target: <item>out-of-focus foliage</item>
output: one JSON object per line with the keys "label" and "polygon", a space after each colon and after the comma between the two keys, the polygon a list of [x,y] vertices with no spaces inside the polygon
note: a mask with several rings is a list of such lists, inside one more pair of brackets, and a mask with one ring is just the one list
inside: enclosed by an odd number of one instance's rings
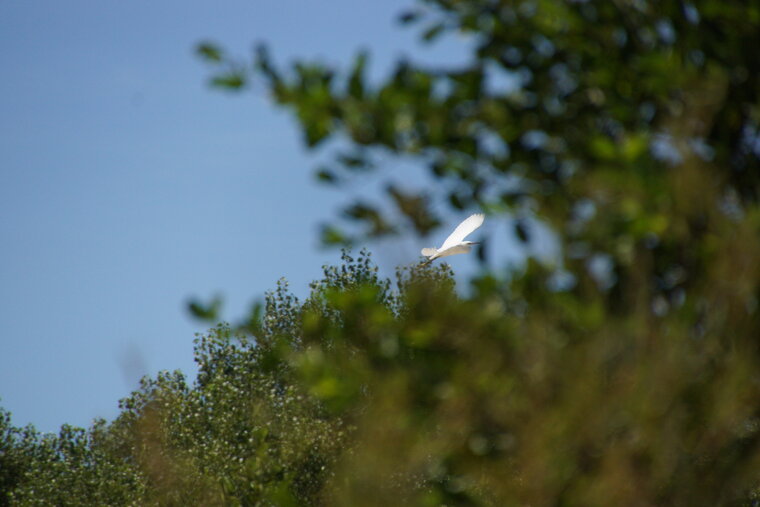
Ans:
{"label": "out-of-focus foliage", "polygon": [[[266,86],[277,103],[293,109],[311,147],[334,135],[350,139],[351,149],[337,154],[335,165],[319,168],[319,180],[339,184],[357,174],[383,174],[378,155],[411,155],[429,167],[435,184],[423,195],[389,182],[386,207],[354,202],[344,215],[364,225],[367,236],[384,236],[400,229],[386,212],[394,208],[420,234],[440,225],[430,206],[442,200],[454,209],[478,208],[515,217],[512,233],[529,242],[531,218],[548,223],[562,244],[562,271],[529,261],[523,273],[478,275],[467,298],[456,290],[447,265],[403,267],[394,286],[380,277],[365,253],[328,269],[302,302],[282,283],[236,327],[217,326],[195,343],[200,376],[189,386],[181,374],[160,374],[123,402],[121,415],[110,425],[99,421],[87,431],[64,426],[58,437],[12,426],[8,413],[0,414],[0,483],[10,504],[266,505],[752,505],[760,495],[760,106],[760,6],[755,2],[429,0],[401,16],[402,22],[419,24],[427,42],[459,32],[473,49],[471,61],[461,68],[429,68],[406,60],[385,82],[371,83],[364,78],[367,56],[362,53],[347,73],[305,61],[280,70],[262,48],[251,73],[210,43],[200,46],[199,55],[221,69],[216,82],[223,87]],[[331,243],[350,241],[352,236],[335,224],[325,229]],[[195,304],[194,315],[213,319],[218,304]]]}
{"label": "out-of-focus foliage", "polygon": [[[701,230],[703,200],[712,197],[729,202],[756,201],[760,170],[760,103],[760,6],[754,1],[722,2],[714,0],[681,1],[533,0],[426,0],[400,17],[402,21],[420,26],[427,41],[455,37],[472,50],[472,59],[459,67],[433,67],[402,59],[387,80],[367,82],[368,53],[359,53],[352,68],[343,72],[316,62],[297,62],[284,70],[274,63],[266,47],[259,48],[252,76],[257,86],[268,88],[274,101],[294,111],[307,144],[314,147],[330,137],[349,138],[353,146],[338,152],[332,165],[319,167],[318,180],[336,185],[356,174],[374,173],[382,177],[382,163],[389,153],[418,160],[439,183],[432,189],[398,200],[398,187],[388,184],[387,205],[379,207],[364,202],[351,204],[344,216],[365,225],[364,232],[371,237],[391,233],[400,213],[417,232],[425,233],[437,224],[428,198],[444,199],[454,208],[486,209],[496,213],[533,214],[550,224],[583,261],[601,252],[628,266],[636,244],[672,237],[686,241]],[[328,242],[347,241],[352,237],[335,226],[326,229]],[[698,208],[685,216],[672,217],[673,207],[683,211],[696,203]],[[657,247],[669,251],[672,241],[665,239]]]}

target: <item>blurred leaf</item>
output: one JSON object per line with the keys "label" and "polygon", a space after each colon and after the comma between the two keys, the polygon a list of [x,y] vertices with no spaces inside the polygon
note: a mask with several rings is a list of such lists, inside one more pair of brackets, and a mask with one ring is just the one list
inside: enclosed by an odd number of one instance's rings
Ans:
{"label": "blurred leaf", "polygon": [[436,39],[442,34],[445,27],[444,23],[439,23],[431,26],[426,29],[422,35],[422,39],[426,42],[432,42]]}
{"label": "blurred leaf", "polygon": [[422,16],[422,12],[419,10],[408,10],[401,13],[398,17],[398,21],[402,24],[409,24],[414,22],[418,20]]}
{"label": "blurred leaf", "polygon": [[338,229],[334,227],[330,226],[323,226],[321,230],[321,240],[322,244],[327,245],[345,245],[348,241],[347,237]]}
{"label": "blurred leaf", "polygon": [[488,262],[488,245],[489,243],[487,239],[481,240],[479,245],[476,246],[476,255],[480,263],[484,264]]}
{"label": "blurred leaf", "polygon": [[338,181],[338,179],[334,172],[333,172],[328,169],[324,168],[317,171],[316,176],[317,180],[321,183],[332,184],[336,184]]}
{"label": "blurred leaf", "polygon": [[196,299],[190,301],[187,305],[188,310],[192,316],[200,320],[215,322],[219,321],[219,314],[224,300],[220,296],[215,296],[210,302],[205,304]]}
{"label": "blurred leaf", "polygon": [[231,90],[237,90],[242,88],[246,83],[245,75],[241,72],[237,71],[233,71],[222,75],[216,76],[211,80],[211,85],[215,87]]}
{"label": "blurred leaf", "polygon": [[361,52],[356,57],[354,61],[354,65],[349,78],[349,94],[356,99],[360,99],[364,97],[365,90],[364,79],[364,72],[366,65],[368,56],[366,52]]}
{"label": "blurred leaf", "polygon": [[355,152],[353,153],[341,153],[336,156],[336,160],[347,169],[354,171],[366,171],[374,168],[374,165],[370,159],[362,152]]}
{"label": "blurred leaf", "polygon": [[517,219],[513,221],[514,229],[515,234],[521,242],[526,244],[530,242],[530,234],[528,224],[523,219]]}
{"label": "blurred leaf", "polygon": [[223,54],[221,49],[217,45],[207,42],[197,44],[196,49],[196,54],[205,60],[213,63],[217,63],[221,62],[223,58]]}

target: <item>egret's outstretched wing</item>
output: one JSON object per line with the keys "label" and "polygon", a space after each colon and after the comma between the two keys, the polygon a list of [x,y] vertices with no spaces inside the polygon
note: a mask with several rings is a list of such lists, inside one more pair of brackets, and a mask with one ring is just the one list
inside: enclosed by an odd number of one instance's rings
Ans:
{"label": "egret's outstretched wing", "polygon": [[484,220],[484,214],[473,214],[458,225],[452,233],[445,241],[439,250],[444,250],[460,243],[464,240],[464,238],[481,226]]}

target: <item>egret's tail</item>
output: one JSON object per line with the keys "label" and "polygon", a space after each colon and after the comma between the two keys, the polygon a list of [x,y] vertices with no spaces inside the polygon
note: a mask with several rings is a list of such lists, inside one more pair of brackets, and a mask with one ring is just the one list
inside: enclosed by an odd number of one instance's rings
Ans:
{"label": "egret's tail", "polygon": [[437,253],[437,249],[435,248],[424,248],[421,250],[421,254],[426,257],[431,257]]}

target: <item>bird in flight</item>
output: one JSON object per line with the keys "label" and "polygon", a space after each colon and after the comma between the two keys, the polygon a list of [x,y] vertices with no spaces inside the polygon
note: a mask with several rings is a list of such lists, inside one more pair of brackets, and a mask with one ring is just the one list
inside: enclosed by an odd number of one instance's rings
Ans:
{"label": "bird in flight", "polygon": [[444,242],[440,248],[423,248],[420,253],[427,258],[426,265],[438,258],[458,254],[467,253],[471,251],[471,245],[480,243],[479,242],[465,241],[463,239],[481,226],[484,220],[484,214],[473,214],[458,225],[455,229]]}

